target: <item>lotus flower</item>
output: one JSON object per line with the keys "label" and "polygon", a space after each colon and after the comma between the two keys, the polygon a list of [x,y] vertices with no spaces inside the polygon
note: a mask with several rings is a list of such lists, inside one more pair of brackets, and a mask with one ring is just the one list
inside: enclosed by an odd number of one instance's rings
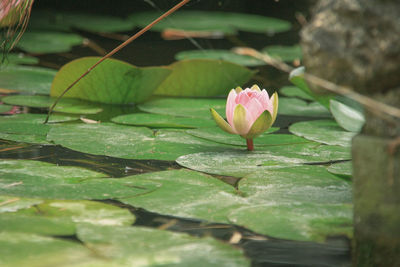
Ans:
{"label": "lotus flower", "polygon": [[253,150],[253,139],[271,127],[275,120],[277,115],[278,105],[278,96],[276,92],[270,97],[265,89],[261,90],[257,85],[254,85],[250,88],[243,90],[239,87],[231,90],[227,98],[226,111],[227,122],[213,109],[211,107],[211,113],[218,126],[225,131],[232,134],[237,134],[246,139],[247,143],[247,147],[249,151]]}

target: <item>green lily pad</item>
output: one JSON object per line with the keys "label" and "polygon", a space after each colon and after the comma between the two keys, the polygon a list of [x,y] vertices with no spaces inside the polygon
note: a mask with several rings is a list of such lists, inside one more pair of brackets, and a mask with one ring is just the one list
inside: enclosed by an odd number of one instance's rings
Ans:
{"label": "green lily pad", "polygon": [[305,163],[313,163],[326,162],[334,160],[342,160],[351,158],[350,149],[345,147],[321,145],[317,143],[299,143],[299,144],[268,146],[260,146],[255,148],[256,150],[251,152],[245,151],[205,152],[190,154],[179,157],[176,161],[180,166],[207,173],[231,176],[242,177],[252,173],[259,172],[286,167],[292,167],[301,165]]}
{"label": "green lily pad", "polygon": [[226,99],[206,99],[184,98],[157,98],[159,99],[154,99],[137,106],[142,111],[151,113],[194,118],[207,118],[211,119],[212,117],[210,112],[210,108],[214,108],[217,112],[221,114],[225,114]]}
{"label": "green lily pad", "polygon": [[19,66],[8,65],[4,67],[0,68],[0,88],[5,89],[17,90],[17,91],[33,93],[44,94],[49,94],[52,81],[53,81],[56,71],[51,69],[37,67]]}
{"label": "green lily pad", "polygon": [[140,207],[153,212],[188,218],[196,218],[210,221],[227,222],[225,209],[231,209],[231,206],[239,203],[240,197],[233,187],[211,176],[196,172],[182,169],[184,170],[175,170],[143,174],[131,177],[137,179],[162,184],[159,189],[149,194],[118,200],[136,207]]}
{"label": "green lily pad", "polygon": [[302,59],[302,50],[300,46],[301,45],[286,46],[278,45],[274,45],[272,46],[268,46],[262,49],[260,53],[266,53],[273,58],[280,59],[278,60],[289,62],[298,59]]}
{"label": "green lily pad", "polygon": [[59,239],[51,237],[46,237],[34,234],[25,233],[9,232],[0,232],[0,265],[5,267],[26,266],[38,267],[43,266],[61,266],[65,265],[74,266],[100,266],[99,261],[90,249],[77,242],[70,241],[63,239]]}
{"label": "green lily pad", "polygon": [[98,155],[104,155],[122,158],[133,159],[145,159],[174,160],[179,156],[201,151],[221,151],[226,150],[229,146],[194,137],[181,130],[169,130],[165,129],[154,132],[148,128],[127,126],[110,123],[102,123],[100,124],[76,124],[60,125],[60,127],[53,126],[47,136],[48,140],[73,150]]}
{"label": "green lily pad", "polygon": [[[223,131],[218,127],[211,127],[207,128],[203,128],[191,130],[187,130],[186,132],[197,137],[203,138],[209,140],[220,143],[234,145],[246,146],[246,141],[238,135],[229,134]],[[272,127],[258,137],[254,139],[254,144],[257,150],[258,146],[283,145],[293,144],[300,143],[304,143],[308,142],[307,140],[293,135],[283,134],[277,134],[271,135],[269,134],[279,130],[279,127]]]}
{"label": "green lily pad", "polygon": [[13,141],[30,143],[49,144],[46,140],[46,136],[51,126],[56,123],[68,121],[76,120],[77,118],[66,116],[56,114],[51,117],[48,124],[43,124],[43,123],[47,115],[39,114],[18,114],[10,116],[4,116],[0,117],[0,138]]}
{"label": "green lily pad", "polygon": [[151,127],[154,128],[188,128],[209,127],[214,126],[215,122],[209,119],[198,118],[194,121],[192,118],[184,117],[178,117],[166,115],[157,114],[141,113],[130,114],[122,115],[112,118],[112,122],[122,124]]}
{"label": "green lily pad", "polygon": [[[201,11],[181,11],[173,14],[167,19],[162,21],[154,26],[151,30],[158,31],[162,31],[166,29],[176,29],[188,31],[195,31],[218,32],[229,34],[235,34],[237,30],[261,33],[274,33],[287,31],[291,28],[291,24],[286,21],[278,19],[256,15],[240,13],[219,12]],[[139,26],[144,27],[163,13],[156,11],[152,11],[150,12],[145,12],[132,14],[128,19],[134,22]]]}
{"label": "green lily pad", "polygon": [[211,96],[224,95],[228,94],[231,89],[240,86],[249,81],[255,72],[249,69],[239,65],[221,60],[201,59],[191,59],[176,62],[170,65],[172,70],[172,74],[166,78],[156,90],[155,94],[161,95],[185,97],[207,97]]}
{"label": "green lily pad", "polygon": [[266,63],[253,57],[244,55],[240,55],[228,50],[218,50],[210,49],[208,50],[189,50],[180,52],[175,55],[175,59],[179,60],[198,59],[211,59],[227,61],[233,63],[244,66],[260,66]]}
{"label": "green lily pad", "polygon": [[73,28],[94,32],[114,32],[129,31],[134,28],[134,24],[130,21],[117,17],[105,15],[98,15],[87,13],[75,13],[71,11],[66,13],[55,10],[49,10],[45,11],[41,10],[36,10],[36,12],[32,12],[32,17],[29,24],[29,29],[40,30],[50,30],[67,31]]}
{"label": "green lily pad", "polygon": [[[61,99],[53,111],[59,112],[75,114],[95,114],[101,112],[102,110],[101,108],[91,103],[80,100],[74,99]],[[8,104],[15,105],[31,107],[40,108],[48,108],[54,103],[55,99],[48,96],[34,95],[35,96],[27,95],[13,95],[2,98],[2,101]]]}
{"label": "green lily pad", "polygon": [[13,106],[10,105],[0,104],[0,113],[3,113],[7,112],[11,110]]}
{"label": "green lily pad", "polygon": [[228,215],[233,222],[251,229],[259,233],[263,233],[274,237],[295,240],[305,240],[324,241],[327,236],[334,235],[352,235],[352,191],[351,183],[328,173],[324,167],[318,166],[303,166],[299,167],[276,169],[252,174],[240,180],[238,187],[241,192],[246,195],[250,204],[234,210]]}
{"label": "green lily pad", "polygon": [[16,65],[25,64],[34,65],[39,63],[39,59],[35,57],[26,55],[22,53],[9,53],[8,55],[7,53],[5,60],[5,64],[11,64]]}
{"label": "green lily pad", "polygon": [[297,135],[313,141],[322,143],[330,145],[337,145],[341,146],[350,147],[351,145],[351,140],[355,135],[356,133],[344,131],[335,121],[331,120],[317,120],[313,121],[308,121],[300,122],[293,124],[289,127],[289,131]]}
{"label": "green lily pad", "polygon": [[297,97],[306,100],[314,100],[312,97],[296,86],[284,86],[279,90],[280,94],[290,97]]}
{"label": "green lily pad", "polygon": [[295,69],[290,73],[289,77],[289,81],[291,82],[299,88],[303,90],[303,91],[328,109],[329,109],[329,102],[331,98],[332,100],[332,96],[324,95],[319,95],[313,92],[309,87],[307,83],[304,79],[305,68],[303,66]]}
{"label": "green lily pad", "polygon": [[119,208],[111,205],[90,201],[64,201],[58,200],[56,201],[47,201],[32,208],[19,210],[18,212],[7,213],[0,217],[0,226],[2,230],[12,232],[22,232],[39,234],[44,235],[72,235],[76,234],[76,224],[85,223],[96,225],[125,226],[131,225],[134,221],[134,216],[126,209]]}
{"label": "green lily pad", "polygon": [[84,38],[79,35],[71,33],[52,32],[38,31],[29,31],[24,33],[21,39],[16,46],[21,49],[29,53],[37,54],[52,53],[56,53],[67,52],[71,50],[73,46],[80,45],[84,42]]}
{"label": "green lily pad", "polygon": [[351,178],[352,176],[352,162],[350,161],[346,162],[336,163],[331,165],[326,169],[331,173],[348,178]]}
{"label": "green lily pad", "polygon": [[102,256],[105,260],[118,266],[137,266],[140,262],[140,266],[191,266],[195,267],[199,266],[250,266],[250,261],[244,257],[243,252],[229,245],[210,238],[197,238],[186,234],[170,232],[142,227],[117,227],[97,226],[81,225],[78,229],[78,238],[81,240],[97,254]]}
{"label": "green lily pad", "polygon": [[76,167],[64,167],[38,161],[20,160],[4,160],[0,162],[0,175],[2,178],[0,181],[0,194],[4,194],[23,197],[37,197],[51,199],[105,199],[121,197],[130,197],[152,191],[158,188],[158,184],[123,178],[117,179],[104,178],[104,174],[99,173]]}
{"label": "green lily pad", "polygon": [[330,100],[330,109],[333,116],[338,124],[347,131],[359,133],[361,130],[365,122],[365,118],[362,112],[359,110],[350,106],[335,100]]}
{"label": "green lily pad", "polygon": [[322,117],[331,117],[330,111],[323,106],[317,102],[308,103],[298,98],[294,98],[280,97],[279,99],[278,116],[280,114],[284,115],[299,116]]}
{"label": "green lily pad", "polygon": [[32,206],[39,204],[43,202],[43,200],[39,199],[20,198],[18,197],[12,196],[0,195],[0,213],[7,212],[14,212],[18,210],[23,209],[29,208]]}
{"label": "green lily pad", "polygon": [[[64,95],[65,97],[82,99],[90,101],[111,104],[117,104],[140,103],[147,99],[161,83],[172,72],[168,68],[162,67],[147,67],[139,68],[125,62],[114,59],[107,59]],[[51,89],[51,96],[59,96],[62,92],[88,69],[97,62],[100,58],[96,57],[84,57],[70,62],[61,68],[55,77]]]}

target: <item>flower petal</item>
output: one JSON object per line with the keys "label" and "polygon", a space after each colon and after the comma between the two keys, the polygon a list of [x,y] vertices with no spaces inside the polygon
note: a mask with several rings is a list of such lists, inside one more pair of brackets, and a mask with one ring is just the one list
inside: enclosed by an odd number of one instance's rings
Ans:
{"label": "flower petal", "polygon": [[226,132],[233,134],[237,134],[227,122],[212,108],[210,108],[211,114],[213,118],[216,122],[219,127]]}
{"label": "flower petal", "polygon": [[234,111],[233,122],[233,127],[234,129],[237,133],[238,134],[242,136],[247,134],[249,130],[251,125],[250,126],[249,122],[246,117],[246,108],[240,104],[238,104],[235,109]]}
{"label": "flower petal", "polygon": [[271,127],[272,123],[272,116],[268,110],[265,110],[255,121],[251,127],[245,138],[254,138],[256,137]]}
{"label": "flower petal", "polygon": [[246,117],[249,122],[249,125],[252,125],[254,122],[264,111],[265,110],[260,102],[257,98],[252,98],[245,106],[245,107],[247,111],[247,117]]}
{"label": "flower petal", "polygon": [[236,100],[237,95],[236,91],[233,89],[232,89],[229,94],[227,99],[226,108],[226,117],[230,125],[233,125],[233,117],[234,109],[236,105],[235,98]]}
{"label": "flower petal", "polygon": [[238,87],[235,88],[236,93],[238,94],[242,91],[244,90],[242,88],[238,86]]}
{"label": "flower petal", "polygon": [[273,106],[272,119],[272,121],[271,126],[275,121],[277,116],[278,110],[278,101],[279,103],[278,99],[278,95],[276,91],[271,97],[271,101]]}
{"label": "flower petal", "polygon": [[260,92],[261,92],[261,91],[258,85],[255,84],[249,89],[254,90]]}

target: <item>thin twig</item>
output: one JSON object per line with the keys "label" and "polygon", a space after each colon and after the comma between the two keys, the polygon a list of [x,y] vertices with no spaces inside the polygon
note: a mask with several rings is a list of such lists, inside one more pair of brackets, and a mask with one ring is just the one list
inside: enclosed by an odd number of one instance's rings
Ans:
{"label": "thin twig", "polygon": [[92,66],[76,80],[61,93],[50,108],[47,116],[44,122],[46,125],[52,112],[55,107],[61,98],[75,85],[83,78],[87,75],[96,67],[101,63],[116,53],[143,34],[150,29],[156,24],[166,17],[173,13],[191,0],[182,0],[182,1],[166,12],[145,27],[135,34],[128,39],[103,57]]}
{"label": "thin twig", "polygon": [[[304,79],[309,82],[326,90],[332,92],[336,94],[343,95],[356,101],[361,104],[365,107],[371,112],[379,116],[388,120],[392,121],[394,117],[400,119],[400,109],[376,100],[358,93],[354,91],[347,87],[337,85],[331,82],[318,77],[314,75],[308,73],[304,73]],[[254,49],[245,47],[246,48],[235,48],[234,52],[241,55],[248,55],[263,61],[267,64],[272,66],[280,70],[285,72],[290,73],[294,68],[290,66],[282,61],[271,57],[265,53],[261,53]]]}

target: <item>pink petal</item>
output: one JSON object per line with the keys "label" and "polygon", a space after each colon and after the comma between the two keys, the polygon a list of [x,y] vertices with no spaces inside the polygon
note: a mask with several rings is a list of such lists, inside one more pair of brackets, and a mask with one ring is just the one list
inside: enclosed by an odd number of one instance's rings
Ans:
{"label": "pink petal", "polygon": [[236,104],[241,104],[245,106],[250,100],[251,99],[248,94],[251,90],[247,88],[246,89],[239,93],[237,97],[236,98]]}
{"label": "pink petal", "polygon": [[249,124],[249,131],[251,126],[255,121],[264,111],[265,110],[262,105],[258,100],[257,98],[252,98],[249,102],[247,106],[245,106],[247,112],[246,113],[246,118]]}
{"label": "pink petal", "polygon": [[237,96],[236,90],[232,89],[229,94],[227,99],[226,108],[226,117],[228,122],[232,127],[233,125],[233,115],[236,104],[235,100]]}

